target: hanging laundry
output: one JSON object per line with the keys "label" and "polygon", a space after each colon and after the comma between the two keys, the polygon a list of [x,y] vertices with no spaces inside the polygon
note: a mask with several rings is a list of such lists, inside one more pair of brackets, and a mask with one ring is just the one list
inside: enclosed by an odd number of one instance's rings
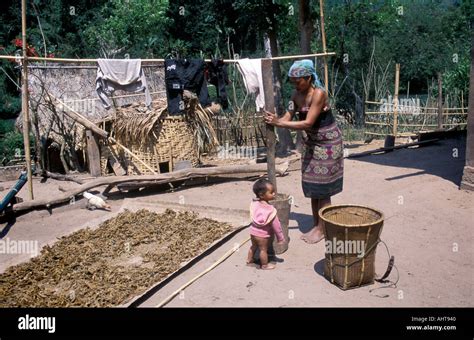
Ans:
{"label": "hanging laundry", "polygon": [[230,81],[228,77],[227,66],[222,59],[213,59],[207,63],[207,79],[210,84],[216,86],[217,92],[218,101],[221,105],[223,109],[228,109],[228,100],[225,86],[230,84]]}
{"label": "hanging laundry", "polygon": [[104,106],[108,110],[111,106],[111,100],[107,97],[112,95],[114,91],[119,90],[130,92],[144,92],[146,106],[151,107],[151,96],[147,84],[145,76],[141,67],[141,59],[98,59],[98,65],[96,81],[96,91]]}
{"label": "hanging laundry", "polygon": [[205,107],[211,105],[209,98],[205,76],[205,62],[201,59],[165,59],[165,79],[168,104],[168,111],[170,115],[176,115],[181,113],[184,108],[183,95],[183,90],[189,90],[196,93],[202,106]]}
{"label": "hanging laundry", "polygon": [[244,83],[248,93],[256,93],[256,103],[257,111],[263,110],[265,106],[265,102],[264,93],[262,73],[261,63],[261,59],[250,59],[247,58],[243,59],[239,59],[237,62],[238,68],[243,77]]}

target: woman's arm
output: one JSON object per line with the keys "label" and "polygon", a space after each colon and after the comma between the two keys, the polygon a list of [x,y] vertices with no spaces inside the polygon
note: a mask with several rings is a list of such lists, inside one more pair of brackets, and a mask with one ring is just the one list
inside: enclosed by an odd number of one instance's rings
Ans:
{"label": "woman's arm", "polygon": [[[313,126],[320,114],[324,105],[325,101],[325,93],[321,90],[315,89],[316,92],[313,96],[309,111],[304,121],[291,121],[291,117],[291,113],[287,112],[283,117],[279,118],[273,113],[265,111],[265,122],[278,127],[291,129],[296,130],[304,130],[308,129]],[[288,114],[290,118],[289,120],[283,119],[288,118]]]}
{"label": "woman's arm", "polygon": [[[292,119],[295,113],[294,105],[295,101],[295,91],[292,95],[290,103],[288,109],[284,115],[280,117],[279,118],[281,122],[288,122],[292,121]],[[267,112],[266,110],[265,112]]]}

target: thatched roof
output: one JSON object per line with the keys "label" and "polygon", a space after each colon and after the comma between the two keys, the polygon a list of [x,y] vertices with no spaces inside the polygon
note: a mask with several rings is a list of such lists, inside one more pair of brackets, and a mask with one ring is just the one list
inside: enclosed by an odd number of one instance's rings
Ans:
{"label": "thatched roof", "polygon": [[[136,103],[124,106],[116,110],[116,115],[113,121],[113,127],[116,138],[128,144],[143,148],[157,141],[160,125],[160,120],[168,117],[166,98],[156,101],[153,109],[149,110],[145,107],[143,103]],[[202,108],[195,94],[184,90],[185,116],[193,131],[200,152],[208,151],[219,145],[216,133],[210,118],[220,110],[220,106],[216,104],[208,108]]]}

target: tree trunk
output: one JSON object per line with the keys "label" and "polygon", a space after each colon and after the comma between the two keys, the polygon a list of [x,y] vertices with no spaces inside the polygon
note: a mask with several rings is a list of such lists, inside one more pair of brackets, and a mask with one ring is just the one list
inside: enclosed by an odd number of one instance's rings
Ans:
{"label": "tree trunk", "polygon": [[[282,98],[282,82],[280,62],[275,59],[272,63],[275,99],[276,113],[280,117],[286,113]],[[296,148],[292,140],[290,130],[281,128],[275,128],[278,136],[279,142],[276,153],[279,155],[286,155],[291,150]],[[269,30],[264,36],[265,53],[267,58],[275,57],[279,55],[277,35],[275,30]]]}
{"label": "tree trunk", "polygon": [[302,54],[311,54],[311,40],[313,33],[314,28],[313,27],[313,21],[311,17],[310,0],[299,0],[299,20],[298,24],[300,32],[300,47]]}
{"label": "tree trunk", "polygon": [[[298,23],[300,34],[300,48],[302,54],[308,54],[312,53],[311,48],[311,41],[314,29],[314,24],[312,19],[311,14],[310,0],[299,0],[299,19]],[[297,130],[296,135],[296,149],[301,153],[303,149],[303,140],[302,136],[303,132],[301,130]]]}
{"label": "tree trunk", "polygon": [[66,160],[65,156],[65,152],[66,142],[63,140],[61,144],[60,151],[60,159],[64,169],[66,175],[67,174],[69,173],[69,167]]}

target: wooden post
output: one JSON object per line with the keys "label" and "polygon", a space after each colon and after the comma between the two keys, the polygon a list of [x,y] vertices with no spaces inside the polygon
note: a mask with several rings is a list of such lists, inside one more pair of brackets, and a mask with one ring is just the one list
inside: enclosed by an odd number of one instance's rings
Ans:
{"label": "wooden post", "polygon": [[393,115],[393,135],[395,139],[397,137],[398,129],[398,106],[399,98],[398,100],[399,90],[399,82],[400,64],[397,63],[396,66],[395,79],[394,100],[393,106],[394,110]]}
{"label": "wooden post", "polygon": [[[320,8],[321,28],[321,35],[322,41],[323,53],[326,53],[326,37],[325,33],[324,16],[324,8],[323,10],[324,4],[324,0],[320,0]],[[327,58],[328,57],[324,56],[324,73],[325,89],[328,94],[328,71]]]}
{"label": "wooden post", "polygon": [[95,177],[99,177],[101,174],[100,159],[100,155],[98,139],[96,135],[90,130],[86,130],[87,148],[87,152],[89,168],[91,176]]}
{"label": "wooden post", "polygon": [[466,160],[465,166],[463,170],[463,175],[460,187],[461,189],[474,191],[474,33],[471,36],[471,58],[470,79],[470,83],[468,97],[467,127],[466,150],[465,158]]}
{"label": "wooden post", "polygon": [[29,127],[29,118],[28,95],[28,81],[27,58],[27,51],[26,28],[26,0],[22,0],[21,3],[22,29],[22,53],[23,57],[22,62],[22,103],[23,125],[23,134],[26,166],[28,182],[29,193],[29,197],[32,201],[34,199],[32,178],[31,159],[30,150]]}
{"label": "wooden post", "polygon": [[[262,73],[265,103],[265,110],[272,112],[276,114],[275,110],[274,93],[273,82],[272,59],[261,59],[262,67]],[[277,188],[275,168],[275,157],[276,139],[275,130],[272,125],[266,124],[267,155],[267,164],[268,178],[273,184],[275,193],[277,193]]]}
{"label": "wooden post", "polygon": [[443,127],[443,111],[442,92],[442,80],[441,73],[438,72],[438,120],[437,125],[438,123],[438,129],[442,129]]}

